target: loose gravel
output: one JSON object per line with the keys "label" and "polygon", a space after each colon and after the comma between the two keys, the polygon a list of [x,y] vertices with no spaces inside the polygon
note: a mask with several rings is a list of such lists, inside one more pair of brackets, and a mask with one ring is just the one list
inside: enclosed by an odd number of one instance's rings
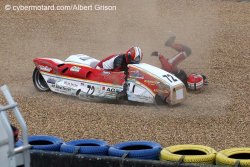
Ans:
{"label": "loose gravel", "polygon": [[[123,141],[134,140],[149,140],[158,142],[164,146],[179,144],[201,144],[213,147],[217,150],[234,147],[250,147],[250,107],[249,99],[250,93],[249,88],[250,82],[250,3],[233,1],[211,1],[199,0],[193,1],[167,0],[148,1],[144,0],[132,1],[125,1],[109,0],[104,4],[117,6],[117,11],[9,11],[3,10],[8,1],[0,1],[0,34],[1,38],[0,51],[0,85],[7,84],[19,105],[28,126],[29,133],[33,135],[53,135],[61,137],[66,141],[83,138],[94,138],[103,139],[112,144]],[[101,59],[112,53],[119,53],[134,45],[139,45],[144,52],[143,62],[160,67],[159,61],[154,57],[150,57],[150,53],[156,49],[168,57],[175,52],[163,46],[165,41],[171,35],[177,35],[177,41],[189,45],[193,50],[192,55],[180,65],[187,73],[198,72],[206,74],[210,85],[200,92],[188,92],[188,98],[183,104],[175,106],[168,106],[157,108],[152,105],[126,104],[116,104],[86,101],[50,92],[42,93],[37,91],[34,87],[31,78],[34,66],[31,60],[36,57],[51,57],[63,59],[72,54],[84,53]],[[21,5],[40,5],[40,1],[23,1]],[[60,5],[67,5],[73,2],[54,0],[50,3]],[[102,1],[84,1],[84,4],[97,4]],[[3,96],[0,95],[0,104],[5,103]],[[11,120],[17,125],[16,121],[11,115]],[[19,5],[13,1],[10,5]],[[80,0],[75,4],[83,4]]]}

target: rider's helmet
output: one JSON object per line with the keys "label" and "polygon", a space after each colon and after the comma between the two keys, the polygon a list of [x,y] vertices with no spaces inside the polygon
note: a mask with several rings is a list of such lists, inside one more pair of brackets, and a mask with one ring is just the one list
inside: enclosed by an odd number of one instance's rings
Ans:
{"label": "rider's helmet", "polygon": [[194,73],[193,73],[189,75],[187,79],[187,83],[188,89],[193,90],[198,90],[202,88],[204,86],[205,82],[204,80],[206,79],[202,76],[202,75]]}
{"label": "rider's helmet", "polygon": [[125,55],[126,57],[126,62],[129,64],[139,64],[142,59],[143,53],[142,53],[140,48],[138,47],[133,47],[131,48],[127,51]]}

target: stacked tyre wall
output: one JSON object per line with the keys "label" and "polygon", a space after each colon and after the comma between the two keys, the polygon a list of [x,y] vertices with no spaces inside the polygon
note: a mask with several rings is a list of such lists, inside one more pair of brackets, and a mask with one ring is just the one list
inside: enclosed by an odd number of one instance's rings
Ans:
{"label": "stacked tyre wall", "polygon": [[[218,152],[211,147],[200,145],[177,145],[164,148],[158,143],[150,141],[128,141],[110,145],[105,141],[97,139],[82,139],[65,142],[61,139],[55,136],[47,136],[29,136],[29,143],[32,147],[31,155],[32,159],[32,166],[37,167],[53,166],[68,167],[66,166],[80,167],[82,163],[85,166],[150,166],[195,166],[199,165],[212,166],[216,165],[250,167],[250,147],[240,148],[234,148],[218,151]],[[17,147],[23,144],[20,140],[16,144]]]}

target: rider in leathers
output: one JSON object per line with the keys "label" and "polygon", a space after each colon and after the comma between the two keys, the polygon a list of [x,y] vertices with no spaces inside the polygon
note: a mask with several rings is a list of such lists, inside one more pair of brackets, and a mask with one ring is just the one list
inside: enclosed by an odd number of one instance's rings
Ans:
{"label": "rider in leathers", "polygon": [[[178,65],[184,60],[191,55],[192,51],[188,46],[181,44],[175,43],[175,36],[173,36],[169,38],[165,44],[167,46],[177,51],[178,53],[173,57],[169,59],[165,57],[161,54],[157,52],[158,51],[152,53],[153,56],[159,56],[159,60],[160,60],[162,67],[165,71],[172,73],[177,77],[189,88],[187,82],[188,77],[184,70],[178,68]],[[204,84],[207,84],[206,77],[205,75],[202,75],[204,82]]]}
{"label": "rider in leathers", "polygon": [[123,87],[123,91],[118,94],[119,97],[118,98],[122,97],[123,98],[127,98],[127,83],[128,73],[128,69],[127,65],[130,64],[139,64],[141,60],[143,55],[140,48],[138,47],[131,47],[126,53],[122,54],[116,54],[109,56],[98,63],[96,66],[97,69],[103,69],[107,71],[116,71],[114,72],[124,71],[125,77],[125,83]]}

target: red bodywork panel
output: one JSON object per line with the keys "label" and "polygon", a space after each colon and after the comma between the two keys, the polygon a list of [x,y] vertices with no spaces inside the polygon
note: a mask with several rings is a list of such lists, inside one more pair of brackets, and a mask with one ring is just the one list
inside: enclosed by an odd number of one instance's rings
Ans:
{"label": "red bodywork panel", "polygon": [[62,63],[56,61],[52,59],[46,58],[35,58],[33,61],[38,69],[44,72],[45,72],[57,75],[57,76],[61,76],[75,78],[79,79],[90,80],[98,82],[103,82],[111,84],[120,85],[124,83],[125,74],[122,72],[115,72],[105,71],[101,69],[95,69],[91,67],[83,65],[72,63],[67,62],[67,63],[62,62]]}

